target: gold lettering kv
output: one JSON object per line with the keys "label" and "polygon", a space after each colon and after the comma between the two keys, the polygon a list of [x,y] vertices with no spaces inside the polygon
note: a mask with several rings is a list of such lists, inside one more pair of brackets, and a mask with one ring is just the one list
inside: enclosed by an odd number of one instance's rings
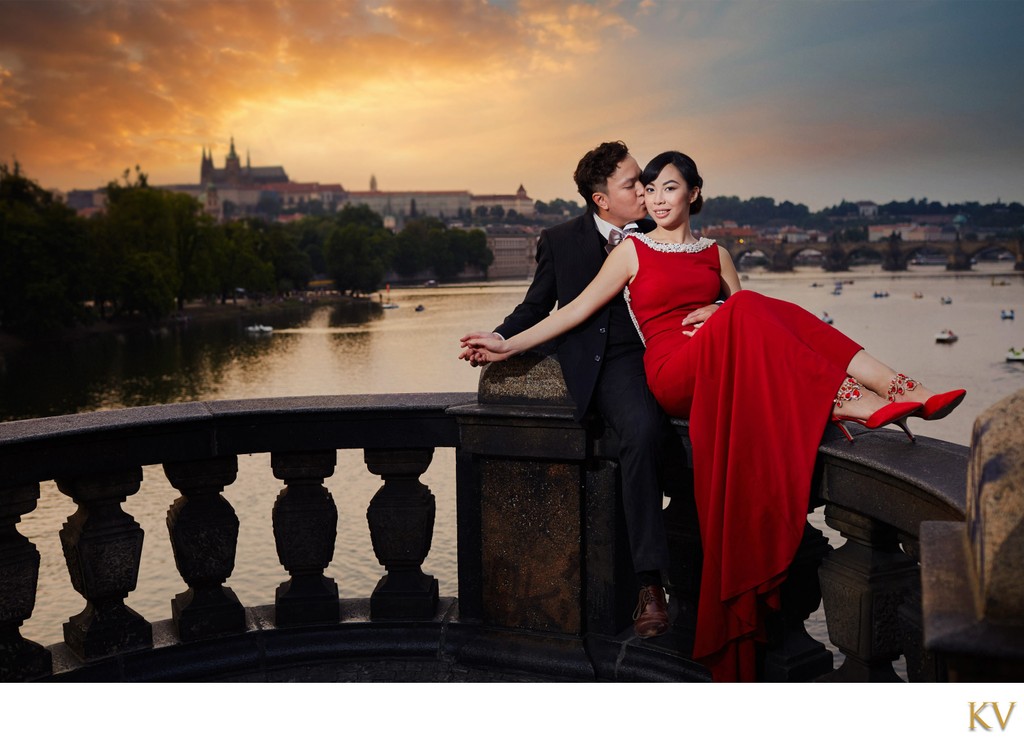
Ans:
{"label": "gold lettering kv", "polygon": [[[990,731],[993,727],[986,721],[992,721],[991,713],[995,715],[995,721],[1001,730],[1005,730],[1016,703],[1011,701],[1004,717],[998,702],[984,702],[979,705],[974,702],[970,702],[970,731],[974,731],[978,725],[985,730]],[[981,715],[985,712],[985,718]],[[987,709],[991,709],[990,713]]]}

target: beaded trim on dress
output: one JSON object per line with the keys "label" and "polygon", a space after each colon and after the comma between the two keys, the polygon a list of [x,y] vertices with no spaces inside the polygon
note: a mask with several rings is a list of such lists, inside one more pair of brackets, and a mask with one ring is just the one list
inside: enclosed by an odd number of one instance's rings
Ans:
{"label": "beaded trim on dress", "polygon": [[[631,230],[626,232],[626,236],[631,236],[640,241],[655,251],[664,252],[676,252],[695,253],[700,252],[716,244],[714,240],[704,237],[693,243],[662,243],[652,240],[642,233]],[[630,317],[644,346],[646,346],[646,341],[641,331],[640,326],[632,308],[629,289],[627,285],[623,290],[623,294]]]}
{"label": "beaded trim on dress", "polygon": [[673,252],[696,253],[704,250],[715,244],[715,240],[705,237],[702,238],[693,243],[664,243],[653,240],[642,233],[631,231],[626,236],[631,236],[640,241],[652,249],[661,252]]}

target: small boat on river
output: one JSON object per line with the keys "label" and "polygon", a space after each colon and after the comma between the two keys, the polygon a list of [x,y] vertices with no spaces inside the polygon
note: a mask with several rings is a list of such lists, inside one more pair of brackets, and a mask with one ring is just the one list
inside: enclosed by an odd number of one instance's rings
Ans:
{"label": "small boat on river", "polygon": [[944,305],[951,304],[952,304],[952,298],[947,296],[944,296],[940,298],[940,303]]}
{"label": "small boat on river", "polygon": [[937,334],[935,339],[936,343],[953,343],[958,340],[958,336],[950,329],[943,329]]}
{"label": "small boat on river", "polygon": [[1024,348],[1010,347],[1006,356],[1006,362],[1024,362]]}
{"label": "small boat on river", "polygon": [[1012,309],[1007,310],[1003,309],[1005,310],[1001,310],[1001,320],[1015,320],[1015,311]]}
{"label": "small boat on river", "polygon": [[245,327],[247,332],[256,334],[271,333],[274,327],[260,324],[256,324]]}

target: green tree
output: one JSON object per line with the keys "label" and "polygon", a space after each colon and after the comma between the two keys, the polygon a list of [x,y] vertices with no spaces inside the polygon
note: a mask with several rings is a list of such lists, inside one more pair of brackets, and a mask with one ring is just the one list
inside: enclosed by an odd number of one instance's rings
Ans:
{"label": "green tree", "polygon": [[444,224],[437,219],[429,217],[408,221],[398,236],[398,242],[393,265],[396,272],[404,276],[413,276],[431,268],[444,279],[451,262],[447,257],[448,248]]}
{"label": "green tree", "polygon": [[182,289],[182,274],[177,257],[174,210],[166,192],[149,187],[146,175],[136,167],[136,178],[134,182],[129,179],[129,171],[125,170],[122,185],[112,181],[107,187],[107,209],[102,218],[98,238],[103,246],[100,253],[98,272],[108,278],[105,297],[112,302],[115,312],[140,313],[153,319],[173,311],[178,292]]}
{"label": "green tree", "polygon": [[373,229],[365,224],[352,223],[334,227],[328,239],[326,254],[329,272],[339,290],[349,290],[355,292],[371,292],[380,288],[384,275],[390,266],[397,244],[395,236],[383,229]]}
{"label": "green tree", "polygon": [[87,298],[87,226],[74,212],[21,173],[17,162],[12,168],[0,163],[0,328],[27,334],[50,331],[70,325],[86,316],[82,302]]}

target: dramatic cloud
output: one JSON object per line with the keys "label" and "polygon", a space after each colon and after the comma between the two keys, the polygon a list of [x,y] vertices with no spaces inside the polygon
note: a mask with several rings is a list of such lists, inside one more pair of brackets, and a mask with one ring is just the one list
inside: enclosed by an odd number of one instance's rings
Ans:
{"label": "dramatic cloud", "polygon": [[[1024,16],[1016,2],[751,2],[660,0],[254,0],[244,2],[173,0],[0,0],[0,161],[15,158],[44,186],[96,187],[137,163],[158,183],[195,181],[201,147],[210,147],[221,164],[231,134],[256,165],[283,165],[296,180],[336,181],[361,190],[375,173],[382,188],[510,191],[523,182],[536,198],[572,197],[571,170],[582,151],[609,137],[625,139],[642,160],[666,148],[690,149],[707,173],[708,184],[739,195],[765,194],[819,205],[846,197],[909,197],[907,193],[947,199],[1021,198],[1015,163],[1019,163],[1023,104],[1016,94],[1023,66],[1018,55],[1002,61]],[[985,171],[956,186],[936,183],[973,165]]]}

